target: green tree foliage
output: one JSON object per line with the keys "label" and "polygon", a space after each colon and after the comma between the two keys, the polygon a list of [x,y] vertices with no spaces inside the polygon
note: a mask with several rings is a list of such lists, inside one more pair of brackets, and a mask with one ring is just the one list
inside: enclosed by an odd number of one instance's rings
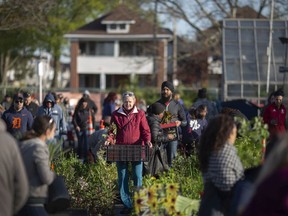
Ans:
{"label": "green tree foliage", "polygon": [[116,1],[92,0],[55,0],[55,5],[49,12],[46,17],[46,25],[39,32],[39,36],[43,42],[45,49],[52,54],[53,58],[54,77],[52,83],[52,87],[57,87],[58,85],[57,79],[60,71],[60,62],[61,50],[66,41],[63,36],[71,31],[75,30],[87,22],[87,20],[95,18],[98,15],[105,10],[108,9],[114,5]]}

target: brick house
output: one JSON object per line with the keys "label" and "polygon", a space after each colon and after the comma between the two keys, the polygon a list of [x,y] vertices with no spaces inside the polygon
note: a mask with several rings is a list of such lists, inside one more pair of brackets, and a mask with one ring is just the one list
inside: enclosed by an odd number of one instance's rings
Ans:
{"label": "brick house", "polygon": [[114,10],[87,24],[74,31],[64,35],[70,41],[71,51],[71,75],[70,86],[72,89],[83,88],[96,88],[101,90],[112,89],[131,82],[137,77],[139,87],[152,86],[159,87],[163,81],[172,76],[172,58],[173,45],[172,43],[173,35],[169,30],[161,28],[154,28],[153,24],[148,22],[140,16],[123,5],[121,5]]}

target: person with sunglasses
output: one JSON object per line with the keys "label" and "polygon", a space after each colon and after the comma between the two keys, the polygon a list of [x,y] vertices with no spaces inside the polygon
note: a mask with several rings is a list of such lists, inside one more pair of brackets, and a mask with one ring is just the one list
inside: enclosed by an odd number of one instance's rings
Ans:
{"label": "person with sunglasses", "polygon": [[[119,109],[115,110],[112,114],[110,125],[116,125],[116,133],[111,132],[113,131],[108,131],[108,135],[105,144],[106,146],[111,144],[118,145],[147,145],[152,149],[151,136],[150,129],[146,117],[145,112],[141,110],[136,107],[136,98],[133,92],[126,92],[122,94],[123,105]],[[132,200],[130,196],[129,187],[129,177],[128,162],[124,161],[117,161],[116,163],[118,175],[118,187],[120,192],[120,196],[125,208],[119,213],[123,214],[127,214],[131,212],[132,208]],[[142,179],[143,161],[131,161],[132,168],[134,187],[142,187]]]}
{"label": "person with sunglasses", "polygon": [[7,126],[7,131],[13,136],[17,139],[19,139],[28,131],[32,128],[33,121],[33,117],[30,111],[27,110],[24,106],[24,98],[22,94],[23,93],[18,93],[13,96],[13,101],[9,109],[5,111],[2,115],[2,118],[5,122]]}

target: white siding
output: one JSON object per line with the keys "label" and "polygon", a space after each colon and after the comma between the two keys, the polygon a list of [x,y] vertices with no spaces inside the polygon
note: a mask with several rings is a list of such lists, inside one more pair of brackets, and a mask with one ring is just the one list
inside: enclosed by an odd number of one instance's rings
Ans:
{"label": "white siding", "polygon": [[79,56],[77,62],[77,68],[78,74],[102,74],[100,73],[109,74],[128,74],[132,73],[139,74],[152,74],[153,70],[153,57],[116,57],[118,58],[112,57],[99,57],[83,56]]}

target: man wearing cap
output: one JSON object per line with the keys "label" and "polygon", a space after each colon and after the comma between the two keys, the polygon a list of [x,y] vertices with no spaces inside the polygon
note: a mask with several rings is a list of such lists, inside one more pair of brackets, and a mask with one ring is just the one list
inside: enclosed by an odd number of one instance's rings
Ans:
{"label": "man wearing cap", "polygon": [[27,91],[23,93],[24,99],[24,105],[27,110],[30,111],[33,117],[34,118],[35,118],[38,111],[39,106],[34,102],[32,100],[32,96],[31,92]]}
{"label": "man wearing cap", "polygon": [[[168,81],[164,81],[161,86],[161,98],[157,101],[165,106],[165,110],[169,112],[172,116],[171,122],[175,122],[178,128],[179,126],[184,127],[187,125],[187,121],[185,112],[182,105],[177,102],[177,101],[173,99],[173,95],[175,91],[174,87],[172,83]],[[176,157],[177,152],[178,140],[174,140],[167,143],[167,156],[169,167],[170,165],[171,168],[173,159]]]}
{"label": "man wearing cap", "polygon": [[19,93],[18,93],[14,95],[12,104],[9,109],[4,112],[2,116],[2,118],[5,122],[7,126],[7,131],[11,134],[17,139],[21,138],[26,132],[32,128],[33,121],[33,117],[30,111],[27,110],[24,106],[24,99],[23,94]]}
{"label": "man wearing cap", "polygon": [[281,90],[277,90],[274,94],[275,99],[274,102],[269,105],[265,110],[263,114],[263,119],[264,123],[268,124],[268,129],[270,134],[270,138],[272,138],[278,134],[282,134],[286,132],[286,108],[282,103],[284,95],[284,92]]}

